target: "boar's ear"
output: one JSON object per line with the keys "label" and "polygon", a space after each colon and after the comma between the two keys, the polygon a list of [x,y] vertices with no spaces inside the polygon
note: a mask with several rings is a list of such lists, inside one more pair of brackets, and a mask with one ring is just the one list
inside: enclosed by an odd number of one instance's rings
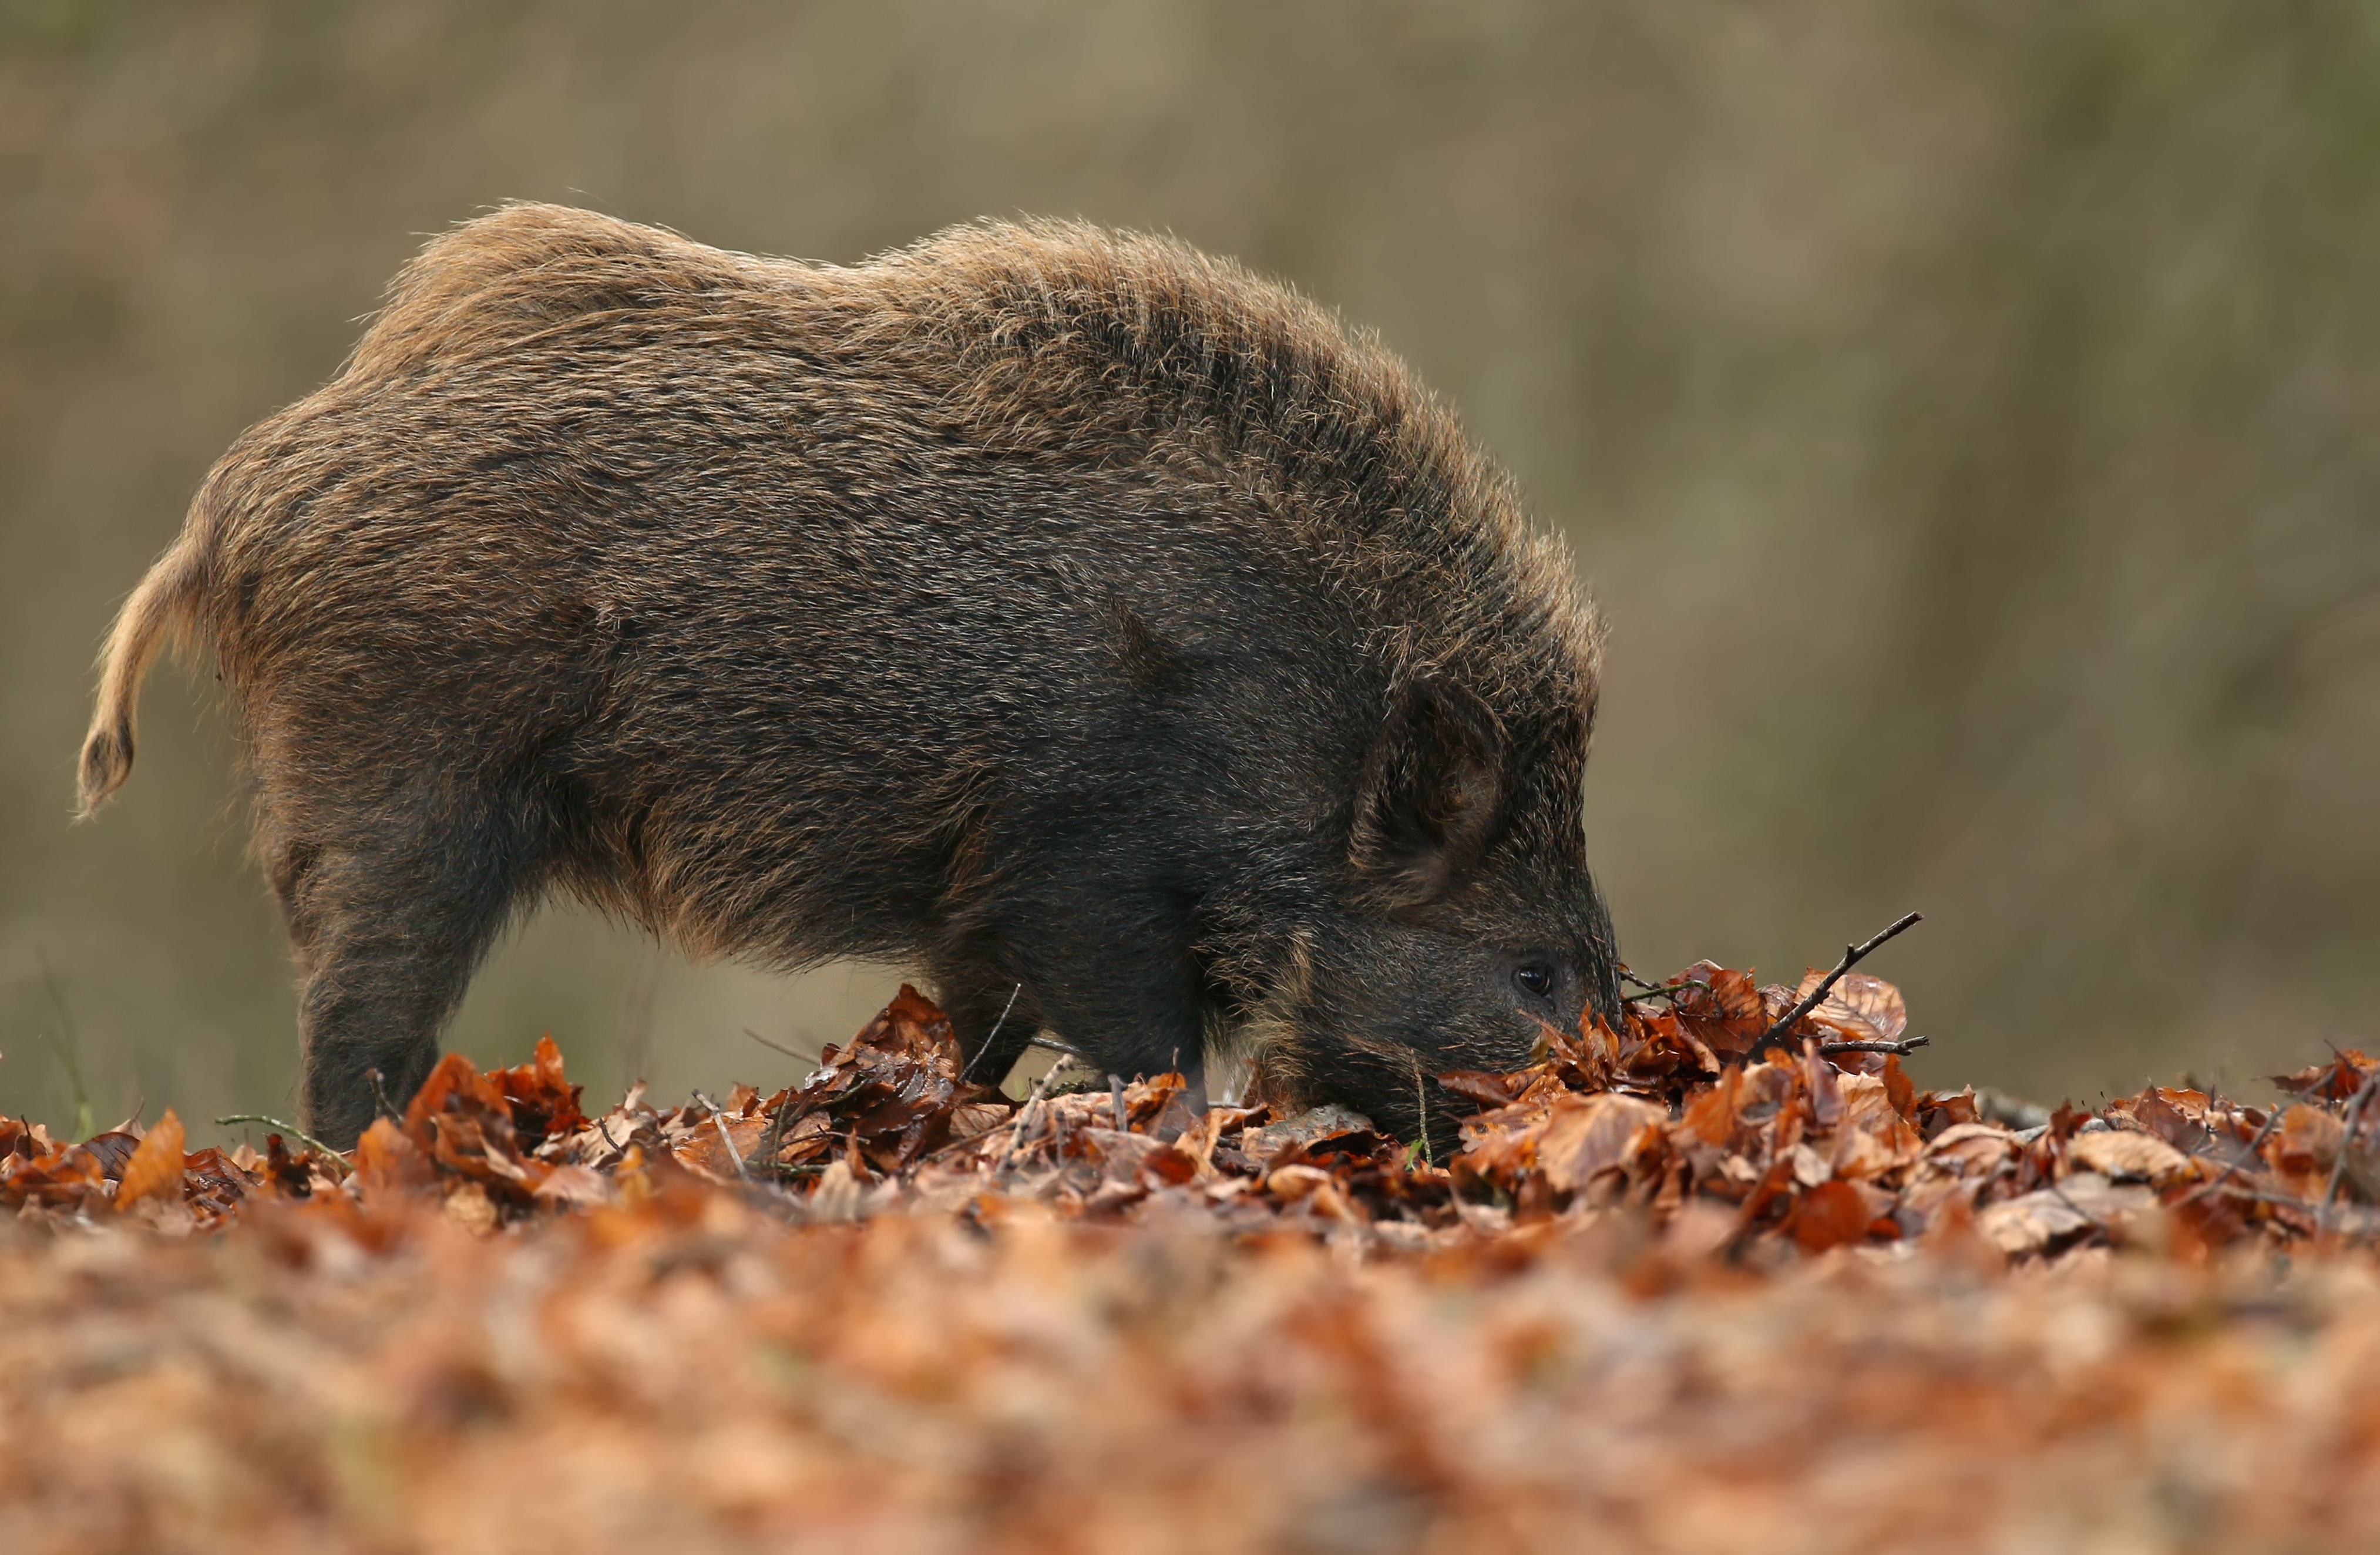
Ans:
{"label": "boar's ear", "polygon": [[1392,693],[1387,723],[1366,760],[1357,793],[1351,847],[1355,871],[1390,907],[1420,907],[1442,896],[1458,875],[1476,859],[1492,834],[1501,796],[1502,735],[1492,711],[1474,692],[1435,672],[1427,672],[1402,682]]}

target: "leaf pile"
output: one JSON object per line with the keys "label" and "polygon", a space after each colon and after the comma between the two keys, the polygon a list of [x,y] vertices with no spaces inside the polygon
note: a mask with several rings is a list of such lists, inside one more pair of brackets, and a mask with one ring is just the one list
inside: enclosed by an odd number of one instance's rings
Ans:
{"label": "leaf pile", "polygon": [[346,1156],[290,1144],[190,1152],[175,1115],[71,1143],[0,1120],[0,1549],[512,1550],[647,1540],[675,1549],[2362,1549],[2380,1541],[2380,1277],[2365,1247],[2380,1226],[2380,1065],[2351,1051],[2286,1080],[2277,1109],[2170,1087],[2036,1124],[1911,1083],[1893,1054],[1825,1048],[1900,1040],[1907,1014],[1890,984],[1857,976],[1754,1058],[1798,992],[1704,963],[1608,1026],[1550,1033],[1524,1071],[1439,1076],[1428,1102],[1463,1137],[1444,1160],[1341,1110],[1258,1105],[1191,1112],[1178,1075],[1016,1101],[966,1080],[943,1015],[909,989],[796,1087],[587,1114],[550,1039],[528,1064],[487,1074],[450,1054],[401,1116],[380,1120]]}

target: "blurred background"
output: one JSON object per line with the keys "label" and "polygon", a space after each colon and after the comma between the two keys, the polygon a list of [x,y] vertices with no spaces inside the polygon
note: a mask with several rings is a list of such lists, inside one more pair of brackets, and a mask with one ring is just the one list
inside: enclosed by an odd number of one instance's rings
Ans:
{"label": "blurred background", "polygon": [[[847,261],[977,214],[1053,213],[1167,231],[1285,278],[1378,333],[1453,402],[1572,544],[1612,628],[1589,826],[1631,964],[1656,976],[1704,955],[1788,980],[1911,907],[1929,921],[1877,957],[1935,1040],[1919,1077],[2088,1099],[2187,1074],[2233,1083],[2380,1036],[2372,977],[2380,908],[2380,11],[2363,4],[1791,1],[901,4],[0,0],[0,1108],[70,1122],[78,1081],[103,1126],[137,1105],[201,1117],[293,1108],[294,1006],[278,927],[244,852],[232,742],[200,675],[154,675],[135,780],[98,824],[67,821],[94,649],[228,440],[332,374],[385,280],[427,235],[510,196],[577,202],[734,248]],[[666,1093],[799,1075],[744,1029],[804,1051],[846,1035],[894,986],[892,969],[834,966],[794,981],[682,963],[574,909],[551,908],[504,946],[474,989],[451,1041],[484,1062],[516,1060],[549,1028],[596,1096],[641,1071]]]}

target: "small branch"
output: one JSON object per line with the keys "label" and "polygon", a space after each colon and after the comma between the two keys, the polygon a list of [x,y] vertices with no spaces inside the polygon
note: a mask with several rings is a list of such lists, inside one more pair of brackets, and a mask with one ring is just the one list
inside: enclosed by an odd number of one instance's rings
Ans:
{"label": "small branch", "polygon": [[2191,1203],[2219,1187],[2236,1173],[2244,1161],[2258,1159],[2259,1150],[2277,1124],[2285,1108],[2276,1107],[2268,1111],[2266,1119],[2251,1138],[2241,1157],[2224,1165],[2216,1176],[2199,1185],[2177,1202],[2177,1208]]}
{"label": "small branch", "polygon": [[1035,1110],[1044,1099],[1050,1084],[1062,1066],[1054,1065],[1038,1080],[1034,1089],[1018,1112],[1008,1146],[995,1172],[1003,1174],[1009,1168],[1021,1148],[1026,1125]]}
{"label": "small branch", "polygon": [[738,1151],[726,1126],[722,1111],[703,1093],[698,1090],[693,1092],[694,1099],[708,1109],[724,1148],[741,1180],[748,1184],[752,1180],[742,1157]]}
{"label": "small branch", "polygon": [[782,1148],[784,1119],[795,1093],[789,1088],[780,1093],[779,1103],[771,1112],[770,1124],[762,1138],[759,1154],[762,1169],[771,1182],[779,1181],[783,1174],[778,1159]]}
{"label": "small branch", "polygon": [[1130,1133],[1129,1116],[1126,1111],[1123,1082],[1119,1075],[1111,1073],[1109,1076],[1115,1130],[1120,1133]]}
{"label": "small branch", "polygon": [[1864,942],[1847,947],[1842,959],[1812,991],[1778,1020],[1751,1046],[1746,1058],[1756,1057],[1770,1046],[1790,1046],[1787,1035],[1798,1022],[1823,1002],[1840,978],[1874,951],[1922,920],[1923,915],[1912,911]]}
{"label": "small branch", "polygon": [[744,1035],[763,1046],[802,1063],[815,1064],[817,1061],[817,1054],[805,1054],[762,1035],[751,1028],[742,1028]]}
{"label": "small branch", "polygon": [[1417,1052],[1412,1060],[1419,1112],[1418,1129],[1420,1148],[1426,1163],[1434,1168],[1434,1155],[1429,1135],[1429,1124],[1427,1089]]}
{"label": "small branch", "polygon": [[917,1158],[914,1164],[919,1166],[951,1153],[979,1142],[1010,1126],[1004,1124],[997,1124],[975,1133],[952,1138],[940,1147]]}
{"label": "small branch", "polygon": [[285,1122],[267,1115],[250,1114],[233,1114],[214,1119],[217,1125],[254,1124],[262,1125],[297,1140],[322,1157],[339,1160],[342,1166],[347,1165],[341,1154],[319,1139]]}
{"label": "small branch", "polygon": [[392,1104],[385,1088],[382,1073],[377,1067],[365,1071],[374,1097],[378,1117],[398,1120],[401,1116]]}
{"label": "small branch", "polygon": [[962,1084],[969,1083],[975,1066],[991,1048],[1021,992],[1021,981],[1014,985],[1001,1014],[976,1051],[962,1069],[959,1078]]}
{"label": "small branch", "polygon": [[37,1035],[50,1047],[68,1075],[76,1113],[76,1137],[90,1138],[95,1131],[95,1115],[79,1062],[79,1041],[78,1027],[63,995],[62,989],[42,946],[36,942],[32,951],[45,990],[58,1014],[64,1035],[63,1042],[43,1031]]}
{"label": "small branch", "polygon": [[1659,997],[1667,997],[1674,1000],[1689,988],[1706,986],[1686,978],[1674,978],[1668,982],[1657,982],[1645,979],[1623,969],[1620,974],[1622,979],[1636,986],[1642,992],[1624,996],[1623,1002],[1632,1002]]}
{"label": "small branch", "polygon": [[1930,1045],[1930,1038],[1922,1034],[1896,1040],[1852,1040],[1822,1041],[1817,1048],[1821,1056],[1831,1056],[1841,1053],[1877,1053],[1904,1056],[1917,1049]]}

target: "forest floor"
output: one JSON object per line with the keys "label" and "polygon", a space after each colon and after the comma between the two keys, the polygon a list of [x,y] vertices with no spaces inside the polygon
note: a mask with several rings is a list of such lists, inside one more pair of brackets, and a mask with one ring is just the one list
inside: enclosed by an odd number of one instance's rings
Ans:
{"label": "forest floor", "polygon": [[638,1093],[591,1117],[549,1040],[529,1065],[486,1074],[451,1054],[415,1099],[343,1156],[278,1127],[255,1149],[189,1151],[175,1114],[74,1143],[0,1120],[0,1547],[63,1551],[1029,1550],[2240,1551],[2380,1549],[2380,1123],[2368,1118],[2380,1065],[2351,1051],[2282,1081],[2273,1108],[2176,1087],[2047,1118],[1903,1076],[1907,1014],[1890,984],[1855,973],[1784,989],[1704,963],[1630,1005],[1623,1027],[1550,1032],[1526,1071],[1433,1076],[1424,1099],[1462,1126],[1459,1149],[1404,1145],[1337,1109],[1186,1108],[1178,1076],[1016,1100],[963,1080],[947,1021],[910,990],[797,1087],[657,1108]]}

